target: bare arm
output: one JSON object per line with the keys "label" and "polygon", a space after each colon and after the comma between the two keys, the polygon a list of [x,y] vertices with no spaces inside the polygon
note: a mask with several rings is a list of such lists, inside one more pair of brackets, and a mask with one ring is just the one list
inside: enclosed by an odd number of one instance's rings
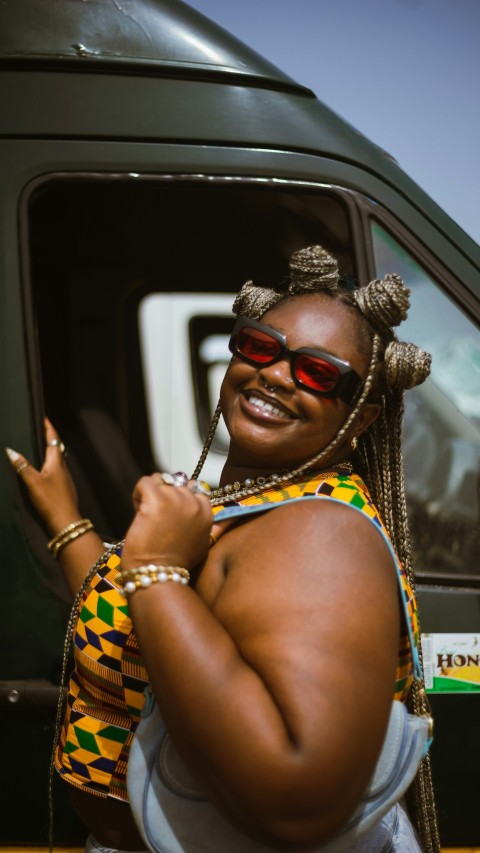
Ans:
{"label": "bare arm", "polygon": [[[133,595],[130,604],[135,627],[162,716],[182,757],[205,786],[216,805],[247,832],[276,845],[297,845],[324,841],[343,823],[368,783],[382,743],[393,693],[399,626],[396,577],[387,548],[371,525],[350,509],[321,501],[281,507],[230,531],[209,555],[196,591],[175,584],[159,585]],[[189,541],[186,551],[177,544],[183,540],[174,535],[167,545],[158,526],[159,499],[163,504],[162,517],[168,516],[167,501],[175,499],[175,518],[180,513],[179,490],[160,489],[139,500],[140,511],[126,539],[123,568],[152,561],[192,566],[194,559],[189,533],[196,535],[195,521],[190,517],[182,538]],[[150,536],[149,512],[157,518],[154,536]]]}
{"label": "bare arm", "polygon": [[[48,442],[58,438],[58,434],[47,419],[45,425],[47,448],[43,467],[38,472],[30,463],[20,472],[21,479],[28,491],[30,500],[42,519],[49,533],[53,537],[68,525],[81,519],[78,503],[76,489],[63,456],[57,446],[48,446]],[[97,560],[105,550],[102,540],[94,531],[90,531],[68,544],[59,552],[59,561],[72,594],[76,595],[89,569]],[[26,458],[14,451],[15,456],[9,458],[16,469]]]}

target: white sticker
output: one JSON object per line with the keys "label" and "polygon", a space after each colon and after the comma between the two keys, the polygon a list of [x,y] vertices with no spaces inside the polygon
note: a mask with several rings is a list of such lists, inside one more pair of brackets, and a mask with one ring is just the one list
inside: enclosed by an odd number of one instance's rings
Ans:
{"label": "white sticker", "polygon": [[422,645],[425,683],[426,689],[434,693],[446,692],[451,693],[480,692],[480,634],[460,633],[449,633],[435,634],[422,634]]}

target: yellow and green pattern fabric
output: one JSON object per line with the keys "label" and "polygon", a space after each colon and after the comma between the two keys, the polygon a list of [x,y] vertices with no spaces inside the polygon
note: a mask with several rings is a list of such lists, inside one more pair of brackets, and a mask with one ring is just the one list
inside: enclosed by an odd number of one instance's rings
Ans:
{"label": "yellow and green pattern fabric", "polygon": [[[121,594],[115,580],[120,562],[120,548],[100,565],[84,592],[73,637],[74,665],[69,681],[66,714],[55,758],[55,765],[61,776],[69,783],[101,797],[112,797],[127,801],[126,772],[129,751],[145,700],[145,692],[149,685],[148,676],[140,654],[125,598]],[[360,510],[386,535],[381,521],[362,480],[346,468],[312,476],[294,484],[267,490],[260,494],[238,501],[243,506],[262,506],[296,498],[313,497],[340,500]],[[400,638],[394,698],[405,701],[413,676],[413,665],[406,626]],[[404,572],[401,573],[402,586],[414,640],[418,644],[418,626],[415,600]],[[223,507],[215,507],[214,513],[221,511]]]}
{"label": "yellow and green pattern fabric", "polygon": [[73,639],[74,651],[74,668],[70,677],[65,720],[55,760],[56,767],[65,780],[98,796],[111,796],[127,801],[126,780],[126,768],[129,749],[143,707],[148,678],[132,628],[127,603],[115,582],[120,560],[119,553],[114,553],[99,568],[85,591],[79,613]]}

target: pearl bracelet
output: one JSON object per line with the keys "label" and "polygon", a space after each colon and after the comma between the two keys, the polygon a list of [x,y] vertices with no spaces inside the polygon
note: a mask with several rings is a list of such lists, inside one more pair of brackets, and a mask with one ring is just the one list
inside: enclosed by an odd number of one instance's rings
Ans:
{"label": "pearl bracelet", "polygon": [[145,589],[156,583],[165,583],[169,581],[188,585],[190,578],[190,574],[187,569],[177,566],[167,566],[150,564],[119,572],[116,576],[115,580],[121,588],[121,594],[131,594],[139,589]]}

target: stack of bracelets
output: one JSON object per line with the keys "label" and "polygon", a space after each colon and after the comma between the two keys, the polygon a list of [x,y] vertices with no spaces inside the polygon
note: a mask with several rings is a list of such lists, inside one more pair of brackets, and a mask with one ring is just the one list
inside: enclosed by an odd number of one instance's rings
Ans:
{"label": "stack of bracelets", "polygon": [[56,558],[63,547],[86,533],[94,529],[93,523],[88,519],[81,519],[68,525],[57,534],[49,541],[47,546],[49,550],[53,555]]}
{"label": "stack of bracelets", "polygon": [[123,595],[132,593],[139,589],[145,589],[156,583],[165,583],[169,581],[188,585],[190,578],[190,574],[187,569],[177,566],[167,566],[151,564],[125,570],[118,573],[115,580],[121,588],[121,592]]}

